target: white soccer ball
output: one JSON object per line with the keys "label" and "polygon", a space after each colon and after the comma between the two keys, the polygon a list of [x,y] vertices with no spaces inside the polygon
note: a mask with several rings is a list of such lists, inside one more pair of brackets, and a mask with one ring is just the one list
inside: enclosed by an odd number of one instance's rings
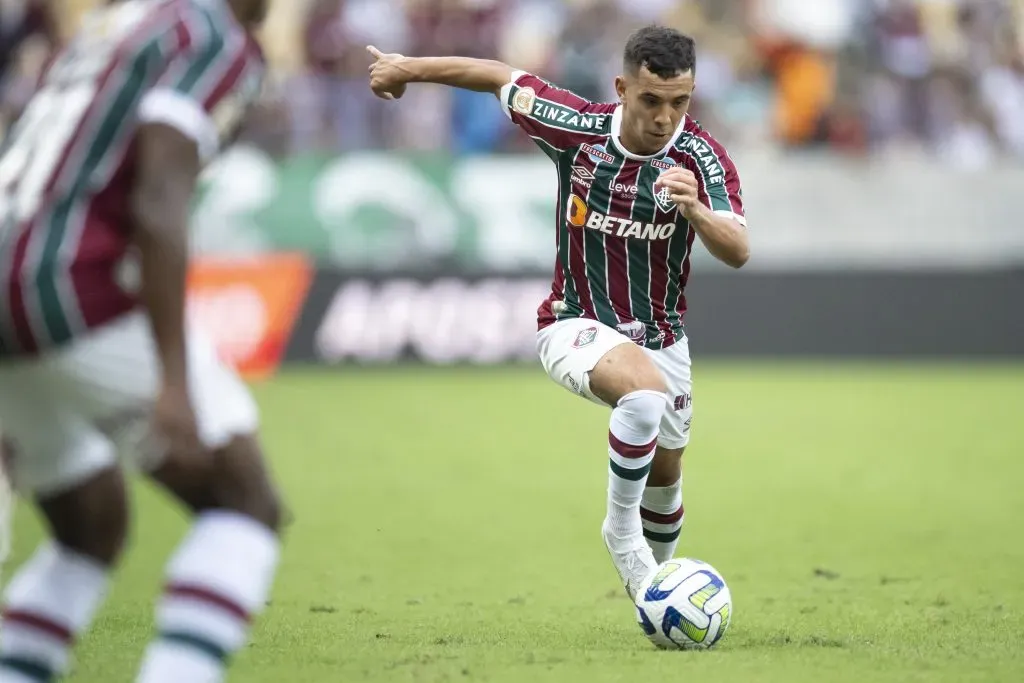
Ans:
{"label": "white soccer ball", "polygon": [[728,628],[732,614],[732,603],[730,591],[721,575],[709,564],[690,558],[679,558],[664,562],[640,586],[635,599],[638,623],[654,646],[665,649],[694,649],[710,647],[720,640]]}

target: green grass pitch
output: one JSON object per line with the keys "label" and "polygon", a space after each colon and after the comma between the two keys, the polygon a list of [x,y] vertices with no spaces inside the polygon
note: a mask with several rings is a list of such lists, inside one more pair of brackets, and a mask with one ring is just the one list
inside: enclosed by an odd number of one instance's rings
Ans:
{"label": "green grass pitch", "polygon": [[[600,540],[606,473],[606,412],[563,391],[536,370],[293,370],[254,388],[262,408],[265,442],[293,513],[271,606],[258,622],[251,645],[237,657],[230,680],[248,683],[495,681],[509,683],[700,680],[758,682],[1011,682],[1024,677],[1024,365],[738,364],[704,362],[696,365],[693,439],[685,468],[686,519],[679,553],[712,562],[726,577],[735,599],[732,627],[716,650],[703,653],[657,652],[644,639]],[[79,644],[73,682],[130,681],[152,628],[152,606],[166,557],[186,528],[182,516],[146,485],[133,493],[137,514],[131,550],[96,626]],[[14,561],[23,560],[40,537],[38,522],[24,507],[17,516]]]}

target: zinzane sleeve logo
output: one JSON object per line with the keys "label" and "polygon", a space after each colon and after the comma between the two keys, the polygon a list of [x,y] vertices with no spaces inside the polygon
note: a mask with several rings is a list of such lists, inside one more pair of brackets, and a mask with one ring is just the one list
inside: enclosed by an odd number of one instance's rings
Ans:
{"label": "zinzane sleeve logo", "polygon": [[607,135],[615,105],[593,103],[569,91],[557,87],[533,74],[518,71],[513,73],[512,80],[502,88],[501,99],[508,117],[522,129],[553,159],[560,153],[586,143],[593,143],[602,139]]}

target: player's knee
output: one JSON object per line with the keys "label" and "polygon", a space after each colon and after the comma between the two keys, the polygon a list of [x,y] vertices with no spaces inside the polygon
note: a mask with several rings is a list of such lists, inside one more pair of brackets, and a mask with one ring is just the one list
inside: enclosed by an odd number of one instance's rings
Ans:
{"label": "player's knee", "polygon": [[628,414],[632,423],[638,428],[652,431],[658,429],[668,404],[666,392],[648,389],[638,389],[623,396],[617,403],[617,409]]}
{"label": "player's knee", "polygon": [[648,371],[641,374],[636,378],[635,386],[632,388],[632,392],[645,391],[657,393],[664,395],[668,395],[668,387],[661,373],[655,368],[651,367]]}
{"label": "player's knee", "polygon": [[668,389],[663,375],[640,348],[632,344],[620,344],[604,355],[589,374],[590,387],[593,393],[610,405],[617,405],[622,398],[629,394],[641,391],[659,392],[667,395]]}
{"label": "player's knee", "polygon": [[39,505],[50,526],[54,539],[63,546],[78,553],[92,558],[106,566],[112,566],[120,556],[126,540],[129,522],[128,505],[123,476],[118,468],[109,468],[87,482],[66,492],[39,500]]}

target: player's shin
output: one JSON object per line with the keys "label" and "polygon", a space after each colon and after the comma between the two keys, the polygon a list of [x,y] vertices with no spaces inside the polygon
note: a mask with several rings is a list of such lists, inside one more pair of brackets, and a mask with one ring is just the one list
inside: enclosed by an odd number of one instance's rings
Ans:
{"label": "player's shin", "polygon": [[642,390],[629,393],[621,399],[611,415],[609,433],[609,470],[606,530],[613,537],[631,546],[641,539],[643,531],[640,514],[640,504],[653,460],[660,423],[667,404],[664,394],[654,391]]}
{"label": "player's shin", "polygon": [[659,564],[673,558],[676,550],[684,517],[684,511],[682,493],[682,478],[673,484],[665,487],[648,486],[643,493],[640,512],[643,528],[643,534],[656,559]]}
{"label": "player's shin", "polygon": [[89,624],[105,596],[109,584],[108,569],[95,560],[67,549],[54,542],[47,542],[17,572],[6,591],[3,621],[0,630],[0,683],[22,683],[54,680],[66,672],[72,646],[76,638]]}
{"label": "player's shin", "polygon": [[262,610],[267,600],[278,562],[279,546],[277,535],[263,524],[244,514],[225,510],[201,513],[191,531],[170,562],[165,590],[158,608],[158,637],[148,648],[137,683],[215,683],[222,680],[229,658],[246,643],[251,620]]}

